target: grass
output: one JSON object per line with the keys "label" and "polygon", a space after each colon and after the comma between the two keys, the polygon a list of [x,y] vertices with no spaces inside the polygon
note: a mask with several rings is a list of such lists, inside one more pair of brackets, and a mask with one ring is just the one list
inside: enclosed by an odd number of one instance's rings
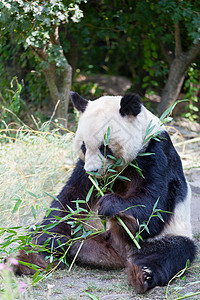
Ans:
{"label": "grass", "polygon": [[[41,218],[52,199],[45,194],[45,192],[55,195],[60,191],[74,165],[75,157],[72,147],[72,143],[73,133],[66,133],[64,136],[54,132],[35,131],[23,129],[17,131],[9,130],[6,132],[0,132],[0,139],[4,141],[7,136],[7,143],[0,143],[0,180],[1,184],[0,195],[0,210],[3,224],[8,226],[12,223],[14,226],[28,224],[33,221],[33,216],[31,213],[31,207],[33,206],[37,213],[37,221]],[[14,215],[12,215],[12,210],[17,200],[22,199],[20,207]]]}
{"label": "grass", "polygon": [[[4,130],[0,130],[0,221],[2,227],[22,226],[19,230],[23,231],[26,226],[33,224],[39,223],[52,200],[46,193],[56,196],[61,190],[73,168],[77,157],[72,150],[73,133],[67,131],[60,135],[58,126],[50,130],[49,128],[51,124],[46,124],[46,126],[42,126],[40,130],[33,130],[28,127],[9,127]],[[200,254],[195,263],[187,273],[187,277],[177,278],[169,286],[166,295],[166,287],[158,287],[144,295],[136,295],[133,290],[127,283],[125,271],[108,271],[85,268],[74,266],[69,274],[67,270],[56,271],[48,278],[43,280],[38,284],[33,287],[31,277],[18,278],[12,277],[17,285],[21,279],[29,286],[23,294],[19,294],[18,299],[90,299],[85,292],[86,291],[94,295],[100,299],[106,295],[110,295],[111,299],[180,299],[181,295],[186,295],[190,292],[197,293],[200,289]],[[183,162],[187,172],[191,172],[192,168],[200,165],[200,160],[198,148],[195,155],[194,147],[198,141],[190,144],[188,151],[192,153],[192,158],[189,159],[181,143],[180,153],[183,158]],[[182,142],[182,138],[176,132],[173,136],[175,142]],[[2,260],[6,253],[1,253]],[[195,296],[189,299],[199,299]],[[1,281],[0,288],[4,288]]]}

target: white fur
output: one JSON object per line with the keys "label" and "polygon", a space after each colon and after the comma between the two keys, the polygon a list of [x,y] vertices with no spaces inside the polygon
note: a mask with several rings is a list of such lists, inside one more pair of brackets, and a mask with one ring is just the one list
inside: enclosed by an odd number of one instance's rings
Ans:
{"label": "white fur", "polygon": [[165,225],[164,229],[161,234],[156,237],[156,239],[159,239],[165,236],[170,235],[175,235],[186,236],[192,238],[192,231],[190,219],[190,214],[191,194],[191,189],[189,183],[187,183],[188,189],[187,195],[185,199],[181,202],[176,205],[174,212],[171,218],[170,223]]}
{"label": "white fur", "polygon": [[[109,146],[113,152],[115,157],[121,157],[126,164],[133,160],[144,146],[144,139],[147,128],[151,120],[151,127],[155,125],[154,129],[151,131],[150,135],[166,129],[161,125],[159,119],[143,106],[140,113],[136,117],[132,116],[124,116],[123,118],[119,112],[120,106],[121,96],[105,96],[93,101],[89,101],[87,108],[80,116],[77,130],[74,142],[75,149],[85,161],[84,167],[86,171],[92,171],[97,170],[103,175],[102,161],[106,169],[111,162],[111,161],[102,156],[98,148],[104,143],[104,136],[109,126],[111,130],[109,142]],[[181,235],[191,237],[192,235],[190,219],[190,212],[191,190],[188,183],[188,190],[187,197],[177,205],[171,219],[170,223],[166,225],[162,233],[155,238],[160,238],[167,235]],[[86,149],[85,157],[80,149],[83,142],[85,143]]]}
{"label": "white fur", "polygon": [[[155,127],[151,133],[152,134],[160,129],[160,120],[143,106],[141,112],[136,117],[132,116],[124,116],[123,118],[119,112],[120,106],[121,96],[105,96],[93,101],[89,101],[88,105],[85,111],[80,115],[78,127],[74,142],[74,149],[80,154],[81,158],[85,160],[85,165],[84,167],[86,171],[92,171],[97,170],[101,172],[102,168],[102,161],[105,169],[112,162],[108,159],[104,158],[100,153],[99,148],[104,142],[104,136],[109,126],[111,130],[109,144],[109,145],[115,157],[119,157],[123,158],[124,162],[128,163],[134,159],[143,146],[144,138],[147,127],[151,120],[153,120],[151,126],[155,125]],[[83,142],[85,143],[86,149],[86,153],[84,158],[80,149]]]}

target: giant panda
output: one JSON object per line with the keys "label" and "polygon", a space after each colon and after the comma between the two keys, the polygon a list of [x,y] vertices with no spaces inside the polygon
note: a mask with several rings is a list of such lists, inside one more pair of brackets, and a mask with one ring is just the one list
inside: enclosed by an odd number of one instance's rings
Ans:
{"label": "giant panda", "polygon": [[[165,128],[161,123],[159,119],[143,106],[137,93],[123,96],[104,96],[92,101],[88,101],[75,92],[71,92],[71,99],[75,108],[80,112],[80,116],[74,142],[74,148],[80,156],[71,176],[56,199],[51,203],[51,213],[43,219],[42,225],[47,227],[51,235],[41,232],[37,236],[33,236],[33,241],[41,245],[46,244],[52,250],[59,250],[61,254],[67,249],[67,242],[71,236],[71,228],[68,221],[64,220],[52,228],[53,222],[65,217],[69,209],[76,210],[75,200],[86,199],[92,185],[89,175],[92,171],[101,180],[115,159],[121,158],[123,167],[118,166],[118,170],[127,180],[116,179],[110,191],[102,196],[94,189],[88,203],[81,206],[87,211],[89,207],[97,211],[100,218],[107,220],[107,230],[100,234],[87,237],[82,246],[80,241],[73,243],[67,252],[67,258],[70,262],[76,254],[76,264],[100,268],[111,269],[126,268],[129,283],[134,287],[137,292],[142,293],[156,286],[164,285],[180,271],[185,268],[188,261],[192,262],[195,256],[196,246],[192,239],[190,219],[190,210],[191,190],[184,176],[180,158],[175,149]],[[34,253],[27,253],[21,250],[18,256],[18,260],[36,264],[44,270],[49,263],[45,260],[46,252]],[[132,239],[119,221],[119,217],[126,226],[131,234],[135,236],[139,229],[140,224],[148,224],[148,230],[141,231],[140,250],[136,247]],[[26,266],[19,264],[16,271],[19,274],[30,274],[35,272]],[[108,145],[104,145],[105,137],[108,127],[110,131]],[[156,203],[159,215],[151,217]],[[148,131],[153,138],[147,138],[145,144],[144,141]],[[133,160],[137,164],[137,168],[132,164]],[[59,266],[63,266],[61,261]]]}

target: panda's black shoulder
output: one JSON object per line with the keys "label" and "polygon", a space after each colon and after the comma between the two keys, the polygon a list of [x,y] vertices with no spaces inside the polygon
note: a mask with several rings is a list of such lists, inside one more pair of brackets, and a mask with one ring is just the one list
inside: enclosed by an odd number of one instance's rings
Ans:
{"label": "panda's black shoulder", "polygon": [[183,188],[186,184],[185,177],[183,171],[182,163],[180,157],[175,148],[168,133],[164,129],[157,137],[156,139],[151,139],[145,151],[147,153],[152,153],[151,155],[143,156],[138,156],[137,161],[140,167],[143,171],[146,178],[157,178],[160,182],[164,181],[170,183],[170,182],[179,181]]}
{"label": "panda's black shoulder", "polygon": [[156,161],[156,166],[159,168],[163,168],[176,165],[176,167],[181,169],[182,172],[182,164],[179,156],[175,148],[167,131],[164,130],[158,134],[155,139],[153,137],[150,141],[148,145],[145,150],[140,152],[148,153],[152,153],[152,155],[148,155],[144,157],[140,156],[137,159],[142,162],[143,161],[150,167],[151,163]]}

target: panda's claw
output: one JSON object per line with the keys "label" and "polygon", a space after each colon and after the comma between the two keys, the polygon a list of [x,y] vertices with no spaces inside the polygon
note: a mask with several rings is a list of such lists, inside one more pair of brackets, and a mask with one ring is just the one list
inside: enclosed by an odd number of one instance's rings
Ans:
{"label": "panda's claw", "polygon": [[148,273],[152,273],[152,272],[148,267],[144,266],[143,269],[144,271]]}
{"label": "panda's claw", "polygon": [[144,281],[148,281],[146,282],[149,283],[153,280],[153,273],[151,269],[145,266],[143,266],[142,268],[143,278],[144,276]]}

